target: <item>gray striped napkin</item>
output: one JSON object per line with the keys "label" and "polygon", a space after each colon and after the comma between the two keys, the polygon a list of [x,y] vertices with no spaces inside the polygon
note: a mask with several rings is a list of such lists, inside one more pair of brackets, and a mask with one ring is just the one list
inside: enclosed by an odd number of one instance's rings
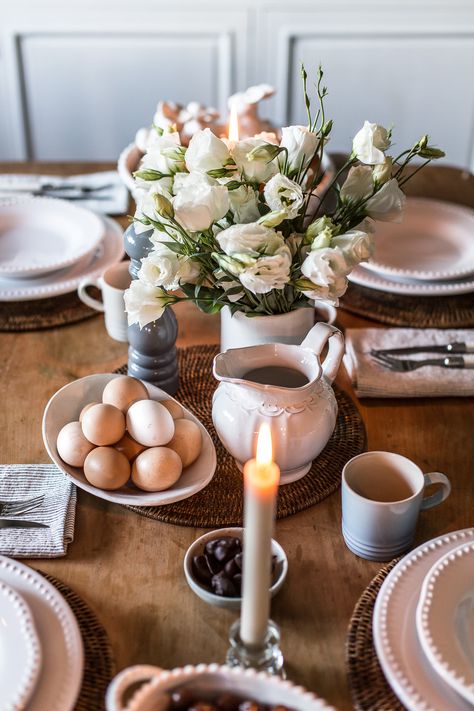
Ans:
{"label": "gray striped napkin", "polygon": [[43,494],[44,500],[41,507],[28,514],[22,514],[19,518],[47,524],[49,528],[27,529],[0,529],[0,554],[15,557],[47,558],[60,557],[66,554],[68,544],[72,542],[74,537],[75,512],[77,495],[75,485],[53,464],[14,464],[16,465],[0,465],[0,501],[28,499]]}

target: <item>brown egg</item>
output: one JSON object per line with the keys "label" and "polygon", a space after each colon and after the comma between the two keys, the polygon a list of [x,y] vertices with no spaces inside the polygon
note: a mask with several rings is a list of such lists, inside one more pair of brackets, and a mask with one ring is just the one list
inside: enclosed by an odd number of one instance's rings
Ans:
{"label": "brown egg", "polygon": [[148,399],[148,392],[144,384],[137,379],[129,376],[120,376],[108,382],[104,389],[102,399],[103,403],[109,404],[113,405],[125,413],[134,401]]}
{"label": "brown egg", "polygon": [[86,411],[92,407],[93,405],[100,404],[99,402],[91,402],[83,407],[79,416],[79,422],[82,422],[83,417]]}
{"label": "brown egg", "polygon": [[182,470],[182,465],[180,457],[172,450],[166,447],[154,447],[145,450],[136,458],[132,466],[132,480],[135,485],[143,490],[151,492],[164,490],[170,488],[180,477]]}
{"label": "brown egg", "polygon": [[85,458],[94,448],[94,444],[88,441],[82,431],[81,422],[75,421],[67,424],[60,430],[57,439],[57,448],[59,455],[63,461],[72,466],[79,467],[83,466]]}
{"label": "brown egg", "polygon": [[125,432],[125,418],[123,413],[117,408],[109,404],[95,404],[84,413],[82,423],[82,430],[86,438],[95,445],[102,446],[110,445],[119,441],[123,436]]}
{"label": "brown egg", "polygon": [[113,490],[117,489],[125,485],[130,476],[130,464],[126,456],[112,447],[97,447],[89,453],[84,462],[84,474],[86,478],[92,485],[102,489]]}
{"label": "brown egg", "polygon": [[170,413],[174,421],[175,420],[184,417],[184,412],[183,408],[180,404],[173,400],[168,399],[160,401],[160,402]]}
{"label": "brown egg", "polygon": [[174,422],[168,410],[158,402],[150,399],[136,402],[132,404],[127,412],[126,417],[127,430],[132,437],[141,444],[150,447],[156,447],[164,445],[172,439],[174,432]]}
{"label": "brown egg", "polygon": [[126,432],[122,438],[114,445],[114,448],[121,452],[126,456],[129,461],[133,461],[141,452],[145,450],[144,446],[135,440]]}
{"label": "brown egg", "polygon": [[202,437],[200,428],[195,422],[185,419],[177,419],[175,422],[175,433],[173,437],[166,446],[176,452],[181,459],[183,468],[187,467],[199,457],[202,447]]}

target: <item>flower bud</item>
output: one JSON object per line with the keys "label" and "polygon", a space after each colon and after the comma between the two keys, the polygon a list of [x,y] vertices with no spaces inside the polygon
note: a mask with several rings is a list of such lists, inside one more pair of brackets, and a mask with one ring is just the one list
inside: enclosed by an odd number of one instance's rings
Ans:
{"label": "flower bud", "polygon": [[421,158],[436,160],[445,157],[445,152],[440,149],[431,146],[427,146],[418,152],[418,154]]}
{"label": "flower bud", "polygon": [[271,161],[275,158],[281,153],[283,149],[276,145],[269,143],[265,143],[265,144],[257,146],[247,153],[246,160],[252,161],[256,160],[261,161]]}
{"label": "flower bud", "polygon": [[306,233],[305,243],[311,243],[318,234],[326,230],[330,230],[331,234],[337,234],[337,229],[330,217],[324,216],[311,223],[307,228]]}
{"label": "flower bud", "polygon": [[174,218],[174,211],[173,206],[167,198],[160,194],[156,192],[153,196],[156,211],[161,217],[168,218]]}
{"label": "flower bud", "polygon": [[257,220],[257,223],[263,225],[267,227],[273,227],[277,226],[286,219],[287,215],[287,210],[276,210],[265,214]]}
{"label": "flower bud", "polygon": [[325,248],[330,246],[333,234],[331,229],[327,227],[315,237],[311,244],[311,251]]}

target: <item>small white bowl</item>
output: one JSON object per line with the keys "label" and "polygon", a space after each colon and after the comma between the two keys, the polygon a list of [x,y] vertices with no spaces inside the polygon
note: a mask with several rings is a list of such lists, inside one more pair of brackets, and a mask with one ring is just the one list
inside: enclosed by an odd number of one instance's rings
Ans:
{"label": "small white bowl", "polygon": [[[184,570],[186,578],[188,584],[196,595],[209,604],[228,609],[239,610],[241,605],[242,597],[225,597],[217,595],[209,591],[200,583],[195,578],[192,571],[192,560],[194,556],[203,554],[205,546],[208,541],[228,536],[233,536],[242,540],[243,534],[243,527],[231,527],[214,530],[203,535],[192,544],[187,551],[184,560]],[[281,565],[280,575],[270,588],[270,593],[273,598],[278,593],[282,586],[286,577],[288,569],[288,560],[285,552],[278,542],[272,539],[272,556],[277,556],[277,564]]]}

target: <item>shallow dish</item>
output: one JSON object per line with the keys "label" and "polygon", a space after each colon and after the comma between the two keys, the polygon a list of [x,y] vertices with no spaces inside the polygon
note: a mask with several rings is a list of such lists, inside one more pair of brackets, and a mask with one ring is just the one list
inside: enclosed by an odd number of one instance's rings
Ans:
{"label": "shallow dish", "polygon": [[[193,691],[205,694],[210,693],[228,692],[250,697],[258,702],[274,706],[284,705],[297,711],[329,711],[333,709],[326,702],[304,688],[262,672],[258,673],[252,669],[245,670],[214,664],[190,666],[167,671],[151,666],[142,665],[128,668],[119,673],[109,686],[106,697],[106,711],[157,711],[164,691],[171,691],[179,687],[192,686]],[[142,685],[124,705],[123,699],[130,687],[142,681]]]}
{"label": "shallow dish", "polygon": [[470,293],[474,292],[474,276],[472,275],[456,280],[448,281],[429,281],[401,279],[395,276],[385,276],[367,268],[366,263],[357,265],[354,269],[348,276],[348,281],[364,287],[393,294],[398,294],[414,296],[424,296],[431,297],[452,295]]}
{"label": "shallow dish", "polygon": [[25,201],[21,201],[0,207],[0,276],[28,278],[61,269],[75,263],[95,250],[104,234],[104,224],[95,213],[63,200],[43,197],[38,197]]}
{"label": "shallow dish", "polygon": [[[184,560],[184,570],[186,579],[193,592],[204,601],[215,606],[236,610],[240,609],[242,597],[225,597],[217,595],[209,591],[200,583],[196,579],[192,571],[192,560],[194,556],[202,554],[204,550],[205,545],[208,541],[228,536],[233,536],[242,540],[243,536],[243,527],[231,527],[216,530],[206,533],[195,541],[187,550]],[[273,598],[279,592],[285,580],[288,570],[288,560],[285,552],[278,542],[272,539],[272,556],[277,556],[277,566],[281,567],[277,578],[270,588],[270,593]]]}
{"label": "shallow dish", "polygon": [[[58,433],[65,424],[78,419],[82,408],[87,404],[94,401],[101,401],[104,387],[111,380],[120,376],[116,374],[97,374],[84,377],[64,386],[50,399],[44,411],[42,429],[44,444],[49,455],[58,468],[70,477],[77,486],[100,498],[117,503],[139,506],[160,506],[185,499],[199,491],[207,485],[213,477],[216,466],[216,452],[208,432],[195,416],[185,408],[185,417],[195,422],[201,429],[203,446],[200,456],[195,462],[185,469],[176,484],[167,490],[158,492],[146,492],[134,487],[126,485],[115,491],[103,490],[93,486],[86,480],[82,468],[73,467],[65,463],[59,456],[56,445]],[[165,391],[145,382],[150,398],[158,401],[171,398]]]}

